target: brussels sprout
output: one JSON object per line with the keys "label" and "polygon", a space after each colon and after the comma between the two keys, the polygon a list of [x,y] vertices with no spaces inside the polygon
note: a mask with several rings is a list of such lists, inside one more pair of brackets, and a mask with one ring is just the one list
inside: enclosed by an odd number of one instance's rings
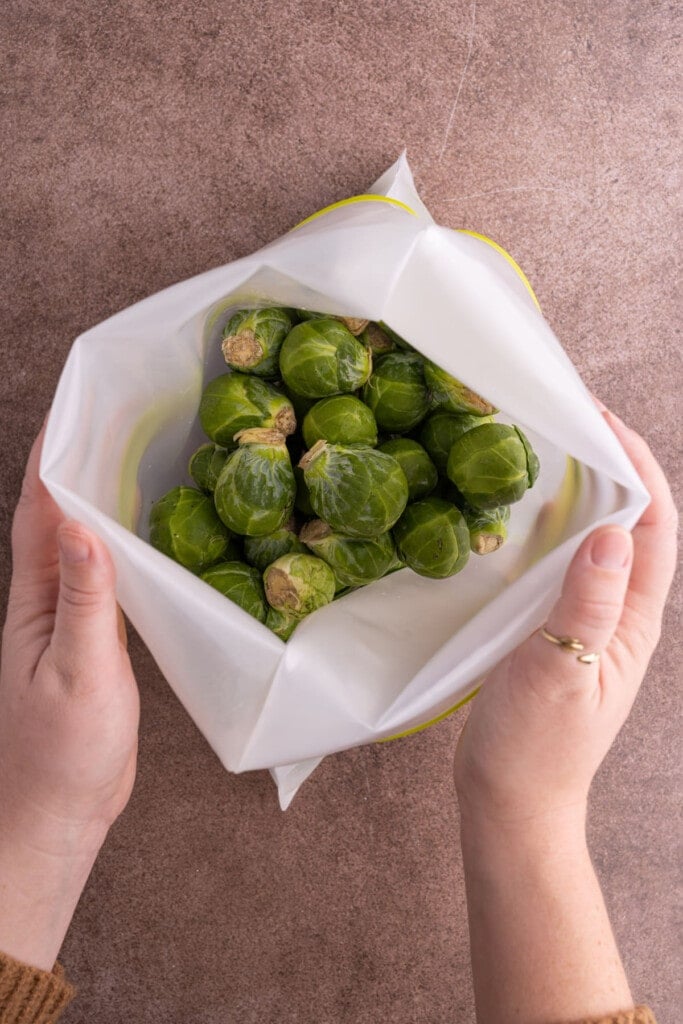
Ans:
{"label": "brussels sprout", "polygon": [[296,312],[298,317],[301,322],[306,322],[314,320],[328,319],[332,319],[342,323],[352,334],[356,336],[362,333],[370,321],[366,319],[352,317],[338,316],[334,314],[297,309]]}
{"label": "brussels sprout", "polygon": [[226,561],[212,567],[201,574],[201,578],[259,621],[265,624],[268,610],[261,574],[258,570],[239,561]]}
{"label": "brussels sprout", "polygon": [[470,555],[470,537],[464,517],[456,506],[440,498],[431,497],[409,505],[393,530],[399,556],[418,574],[432,578],[445,578],[454,575],[464,567]]}
{"label": "brussels sprout", "polygon": [[456,414],[445,411],[437,411],[427,418],[421,428],[419,439],[436,466],[439,473],[445,474],[450,450],[455,441],[464,433],[474,427],[486,422],[493,422],[493,416],[484,417],[467,414]]}
{"label": "brussels sprout", "polygon": [[456,413],[468,413],[481,416],[489,415],[498,411],[490,403],[432,362],[426,360],[424,371],[426,383],[431,392],[432,406]]}
{"label": "brussels sprout", "polygon": [[291,389],[283,386],[282,391],[289,399],[293,407],[295,414],[297,423],[302,423],[305,416],[316,403],[320,399],[306,397],[299,395]]}
{"label": "brussels sprout", "polygon": [[355,587],[364,585],[381,578],[395,564],[396,554],[393,538],[389,532],[372,539],[357,539],[333,532],[328,524],[320,520],[313,520],[302,527],[300,538],[313,553],[324,560],[331,567],[338,582],[342,587]]}
{"label": "brussels sprout", "polygon": [[397,461],[389,455],[365,446],[346,447],[319,440],[303,457],[299,464],[304,471],[304,477],[315,513],[335,530],[347,536],[365,538],[376,537],[390,529],[402,513],[408,499],[408,484],[404,473]]}
{"label": "brussels sprout", "polygon": [[280,354],[280,369],[285,385],[302,397],[321,398],[336,394],[352,392],[364,384],[370,375],[372,363],[370,350],[355,338],[342,323],[331,318],[302,322],[291,330],[284,342]]}
{"label": "brussels sprout", "polygon": [[533,484],[538,474],[539,463],[525,436],[519,428],[498,423],[487,423],[467,431],[453,444],[448,460],[447,471],[449,479],[455,484],[467,503],[475,507],[488,509],[518,501]]}
{"label": "brussels sprout", "polygon": [[216,484],[214,500],[218,514],[225,524],[237,533],[248,536],[262,536],[280,528],[292,513],[296,487],[290,459],[283,435],[276,431],[253,428],[239,432],[236,436],[239,443],[238,449],[230,454]]}
{"label": "brussels sprout", "polygon": [[429,407],[429,395],[423,371],[424,360],[418,353],[406,352],[392,352],[379,358],[371,375],[363,390],[363,400],[374,413],[378,426],[389,432],[405,432],[413,428],[427,414]]}
{"label": "brussels sprout", "polygon": [[466,506],[463,511],[470,535],[470,545],[472,552],[481,555],[487,554],[496,550],[503,544],[507,537],[507,525],[510,515],[509,506],[499,506],[490,510],[476,509]]}
{"label": "brussels sprout", "polygon": [[226,362],[232,369],[267,378],[277,378],[279,374],[279,352],[286,335],[292,328],[294,321],[287,311],[281,308],[271,307],[267,308],[238,311],[230,320],[225,329],[221,348]]}
{"label": "brussels sprout", "polygon": [[296,428],[296,419],[292,405],[288,398],[271,385],[257,378],[239,373],[231,372],[219,376],[210,382],[204,390],[199,407],[199,418],[204,431],[210,439],[220,445],[233,448],[235,435],[240,431],[254,427],[278,430],[281,434],[290,435]]}
{"label": "brussels sprout", "polygon": [[296,314],[300,322],[305,322],[313,320],[324,319],[329,318],[329,314],[324,313],[324,312],[301,309],[296,309]]}
{"label": "brussels sprout", "polygon": [[415,441],[405,438],[395,438],[387,441],[380,445],[379,450],[392,456],[402,468],[408,482],[409,494],[409,501],[414,501],[425,497],[433,491],[438,481],[437,469],[422,445]]}
{"label": "brussels sprout", "polygon": [[293,517],[283,527],[268,534],[256,537],[246,537],[244,543],[245,556],[246,560],[262,572],[273,562],[278,558],[288,553],[307,553],[307,549],[296,534]]}
{"label": "brussels sprout", "polygon": [[210,494],[214,491],[217,479],[228,455],[228,450],[212,443],[202,445],[194,452],[189,461],[188,470],[189,474],[200,489]]}
{"label": "brussels sprout", "polygon": [[267,567],[263,575],[266,597],[272,608],[296,617],[302,618],[324,605],[332,601],[335,593],[336,583],[333,571],[322,559],[310,554],[295,554],[284,555]]}
{"label": "brussels sprout", "polygon": [[353,317],[340,316],[336,318],[355,336],[359,336],[365,329],[369,323],[368,319]]}
{"label": "brussels sprout", "polygon": [[301,619],[286,612],[269,607],[266,619],[266,626],[274,632],[278,637],[284,641],[288,640]]}
{"label": "brussels sprout", "polygon": [[374,356],[378,356],[394,350],[396,348],[396,344],[386,331],[376,323],[370,322],[360,334],[359,339],[372,350]]}
{"label": "brussels sprout", "polygon": [[378,325],[394,343],[397,348],[404,350],[415,351],[414,347],[398,334],[383,321],[378,321]]}
{"label": "brussels sprout", "polygon": [[352,444],[357,443],[373,446],[377,443],[377,425],[372,411],[359,399],[351,395],[338,395],[318,401],[306,415],[303,421],[302,428],[304,442],[310,449],[317,440],[323,439],[335,444]]}
{"label": "brussels sprout", "polygon": [[514,427],[524,447],[527,458],[527,464],[529,476],[529,488],[533,487],[538,477],[540,470],[540,463],[538,457],[525,434],[519,428]]}
{"label": "brussels sprout", "polygon": [[305,481],[304,472],[300,465],[296,464],[293,468],[296,485],[295,508],[299,512],[304,516],[309,517],[315,516],[315,512],[311,504],[309,491]]}
{"label": "brussels sprout", "polygon": [[150,511],[150,542],[157,549],[194,572],[200,572],[223,558],[230,540],[230,533],[216,513],[211,497],[190,487],[177,486],[154,503]]}

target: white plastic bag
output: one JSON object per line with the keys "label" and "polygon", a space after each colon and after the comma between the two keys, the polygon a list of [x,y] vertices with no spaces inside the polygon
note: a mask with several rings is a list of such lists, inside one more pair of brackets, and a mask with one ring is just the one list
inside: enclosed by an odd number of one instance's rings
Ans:
{"label": "white plastic bag", "polygon": [[[118,599],[168,681],[228,770],[272,769],[284,808],[324,754],[405,732],[440,715],[472,693],[480,676],[544,620],[573,552],[590,528],[609,521],[632,527],[649,500],[637,474],[598,411],[512,262],[484,240],[435,225],[416,193],[404,155],[372,187],[376,198],[358,197],[327,209],[255,254],[176,285],[112,317],[75,340],[50,410],[40,477],[65,513],[88,525],[108,544],[118,571]],[[538,483],[512,510],[508,542],[493,557],[471,557],[463,573],[443,581],[427,580],[406,569],[344,597],[304,620],[287,644],[205,583],[146,543],[150,503],[186,478],[188,456],[204,439],[196,419],[203,384],[225,370],[217,340],[234,309],[255,304],[301,307],[382,320],[429,357],[502,409],[501,419],[521,425],[537,451],[542,465]]]}

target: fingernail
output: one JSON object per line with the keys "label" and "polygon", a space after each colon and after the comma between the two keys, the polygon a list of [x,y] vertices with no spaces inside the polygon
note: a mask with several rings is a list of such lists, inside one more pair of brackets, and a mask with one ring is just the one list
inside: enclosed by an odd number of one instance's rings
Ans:
{"label": "fingernail", "polygon": [[620,530],[608,530],[599,534],[592,544],[590,554],[592,562],[598,567],[614,570],[619,570],[625,568],[631,557],[631,546],[629,535]]}
{"label": "fingernail", "polygon": [[90,547],[86,539],[73,532],[67,531],[63,531],[59,533],[59,545],[62,556],[65,561],[69,563],[79,563],[87,560],[90,553]]}

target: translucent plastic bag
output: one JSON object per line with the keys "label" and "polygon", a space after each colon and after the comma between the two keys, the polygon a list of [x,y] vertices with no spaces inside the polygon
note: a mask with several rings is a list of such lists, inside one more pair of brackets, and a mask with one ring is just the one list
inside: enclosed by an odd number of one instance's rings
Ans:
{"label": "translucent plastic bag", "polygon": [[[370,194],[333,205],[255,254],[168,288],[101,323],[75,340],[60,379],[48,423],[40,477],[65,513],[88,525],[108,544],[118,571],[118,599],[176,693],[228,770],[272,769],[283,808],[325,754],[407,732],[443,714],[471,694],[483,673],[543,622],[574,551],[590,528],[609,521],[632,527],[649,500],[641,482],[539,310],[521,271],[494,245],[481,238],[435,225],[416,193],[403,155],[376,183]],[[438,582],[404,569],[342,598],[304,620],[287,644],[205,583],[151,547],[146,540],[150,503],[187,477],[187,457],[204,439],[196,418],[204,383],[225,370],[218,342],[224,325],[236,307],[262,304],[301,307],[382,320],[426,355],[502,409],[499,420],[517,423],[527,433],[542,462],[538,483],[512,510],[508,541],[493,557],[473,557],[458,576]]]}

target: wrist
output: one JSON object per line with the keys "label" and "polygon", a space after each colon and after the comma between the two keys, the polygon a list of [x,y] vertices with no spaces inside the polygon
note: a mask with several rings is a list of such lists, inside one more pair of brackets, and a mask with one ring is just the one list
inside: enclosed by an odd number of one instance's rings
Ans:
{"label": "wrist", "polygon": [[15,959],[44,970],[52,970],[70,922],[106,833],[83,830],[70,824],[59,831],[51,821],[46,828],[23,831],[10,824],[6,828],[4,818],[0,823],[0,949]]}
{"label": "wrist", "polygon": [[461,841],[465,868],[478,867],[487,871],[500,869],[507,873],[515,866],[539,863],[550,867],[566,863],[575,864],[587,856],[586,835],[586,804],[583,800],[550,809],[530,810],[526,813],[516,812],[514,816],[495,813],[484,807],[473,808],[461,799]]}

